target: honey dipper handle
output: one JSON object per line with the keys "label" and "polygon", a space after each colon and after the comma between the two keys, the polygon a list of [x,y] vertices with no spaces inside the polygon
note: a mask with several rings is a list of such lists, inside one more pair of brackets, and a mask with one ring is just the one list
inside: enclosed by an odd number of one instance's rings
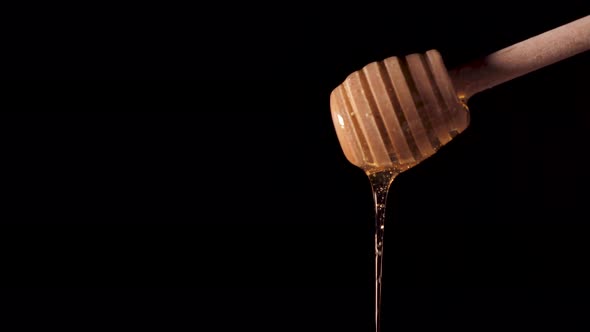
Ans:
{"label": "honey dipper handle", "polygon": [[590,49],[590,15],[579,19],[505,48],[480,59],[471,62],[454,69],[449,72],[458,96],[465,100],[477,93],[528,73]]}

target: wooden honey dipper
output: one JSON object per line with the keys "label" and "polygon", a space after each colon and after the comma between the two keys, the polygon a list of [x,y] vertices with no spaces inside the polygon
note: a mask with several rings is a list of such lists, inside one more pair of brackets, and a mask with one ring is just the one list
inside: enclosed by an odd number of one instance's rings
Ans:
{"label": "wooden honey dipper", "polygon": [[384,169],[395,169],[399,172],[406,170],[432,155],[442,146],[468,127],[469,115],[466,104],[469,98],[479,92],[590,49],[590,15],[579,19],[503,49],[482,58],[448,71],[438,51],[432,49],[424,54],[412,54],[400,57],[391,57],[379,62],[374,62],[349,75],[344,82],[332,91],[330,103],[333,121],[342,150],[349,161],[369,173]]}

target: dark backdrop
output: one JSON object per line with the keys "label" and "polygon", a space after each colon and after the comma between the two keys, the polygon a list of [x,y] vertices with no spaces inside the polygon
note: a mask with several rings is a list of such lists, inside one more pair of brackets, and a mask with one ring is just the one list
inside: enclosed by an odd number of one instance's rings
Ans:
{"label": "dark backdrop", "polygon": [[[219,8],[126,6],[29,8],[7,34],[3,78],[0,118],[3,174],[0,237],[0,301],[5,305],[0,326],[15,323],[26,331],[35,328],[81,331],[372,331],[373,321],[373,211],[369,183],[363,172],[347,162],[340,149],[330,118],[329,93],[350,73],[374,60],[437,48],[450,68],[590,13],[589,8],[572,1],[518,8],[508,2],[475,6],[447,3],[436,5],[388,2],[306,6],[221,4]],[[398,177],[392,186],[386,223],[383,331],[587,330],[590,231],[588,210],[590,105],[587,100],[590,54],[582,54],[479,94],[471,99],[471,126],[431,158]]]}

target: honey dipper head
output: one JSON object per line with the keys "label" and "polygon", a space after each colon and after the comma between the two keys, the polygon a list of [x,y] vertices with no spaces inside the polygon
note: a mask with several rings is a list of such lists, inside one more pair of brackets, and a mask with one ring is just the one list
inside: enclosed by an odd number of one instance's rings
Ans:
{"label": "honey dipper head", "polygon": [[413,166],[430,156],[469,125],[469,117],[467,108],[458,98],[453,87],[446,68],[438,51],[431,50],[423,54],[413,54],[403,57],[391,57],[379,62],[374,62],[349,75],[344,82],[332,91],[330,100],[332,117],[339,142],[347,159],[353,164],[369,172],[383,169],[394,168],[401,172]]}

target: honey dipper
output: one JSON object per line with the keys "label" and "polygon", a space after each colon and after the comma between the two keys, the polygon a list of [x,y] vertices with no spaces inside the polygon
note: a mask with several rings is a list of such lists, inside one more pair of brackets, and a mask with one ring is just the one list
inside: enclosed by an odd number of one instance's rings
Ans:
{"label": "honey dipper", "polygon": [[405,56],[391,57],[379,62],[374,62],[351,74],[337,87],[332,91],[330,98],[332,118],[342,150],[349,161],[367,172],[394,168],[399,172],[406,170],[434,154],[438,149],[468,127],[469,115],[466,104],[470,97],[479,92],[590,49],[590,15],[579,19],[505,48],[482,58],[448,71],[438,51],[430,50],[423,54],[412,54]]}

